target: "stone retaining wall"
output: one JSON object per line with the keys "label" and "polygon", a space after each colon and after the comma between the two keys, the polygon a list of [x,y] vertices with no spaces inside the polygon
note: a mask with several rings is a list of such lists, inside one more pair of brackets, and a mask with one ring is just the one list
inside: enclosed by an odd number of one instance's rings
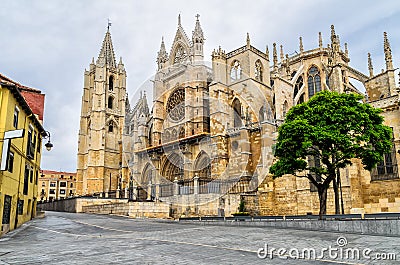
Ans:
{"label": "stone retaining wall", "polygon": [[258,221],[187,221],[181,220],[180,223],[207,225],[232,226],[255,227],[264,227],[285,228],[305,230],[318,231],[340,232],[345,233],[380,235],[400,236],[400,220],[350,220],[342,221],[336,220],[332,221],[322,220],[306,220],[302,221],[294,220]]}

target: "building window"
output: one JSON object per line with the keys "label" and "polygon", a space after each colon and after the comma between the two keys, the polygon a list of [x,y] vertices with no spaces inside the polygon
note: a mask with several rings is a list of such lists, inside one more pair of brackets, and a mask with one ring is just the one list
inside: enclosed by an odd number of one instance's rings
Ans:
{"label": "building window", "polygon": [[73,188],[73,183],[70,183],[70,188]]}
{"label": "building window", "polygon": [[10,222],[11,211],[12,197],[8,195],[5,195],[4,200],[4,204],[2,220],[2,224],[9,224]]}
{"label": "building window", "polygon": [[255,64],[255,79],[261,82],[263,81],[263,68],[262,64],[260,60],[257,60]]}
{"label": "building window", "polygon": [[45,182],[42,182],[42,187],[45,187],[46,186]]}
{"label": "building window", "polygon": [[17,209],[17,211],[18,215],[22,215],[23,213],[24,204],[24,200],[18,200]]}
{"label": "building window", "polygon": [[242,107],[240,102],[237,98],[233,101],[234,119],[234,126],[235,128],[243,126],[242,125]]}
{"label": "building window", "polygon": [[14,111],[14,115],[13,124],[14,128],[18,128],[19,112],[19,108],[17,107],[15,107]]}
{"label": "building window", "polygon": [[[34,139],[33,133],[33,129],[30,125],[29,127],[28,134],[27,149],[27,153],[26,153],[28,158],[30,159],[34,159],[35,147],[35,145],[33,145],[33,137]],[[36,139],[35,140],[36,142]]]}
{"label": "building window", "polygon": [[56,182],[50,182],[50,187],[56,187]]}
{"label": "building window", "polygon": [[173,93],[172,92],[167,102],[166,109],[168,117],[174,121],[175,122],[181,121],[185,116],[185,89],[183,88],[178,88],[180,89],[176,89]]}
{"label": "building window", "polygon": [[108,132],[111,133],[113,132],[114,126],[114,124],[111,120],[108,124]]}
{"label": "building window", "polygon": [[12,174],[13,170],[14,158],[14,153],[10,151],[9,153],[7,165],[7,171],[11,172]]}
{"label": "building window", "polygon": [[109,109],[113,109],[113,98],[114,97],[110,96],[108,98],[108,104],[107,105]]}
{"label": "building window", "polygon": [[317,67],[314,66],[310,68],[308,72],[308,95],[310,99],[314,94],[315,94],[321,91],[321,80],[320,73]]}
{"label": "building window", "polygon": [[55,189],[50,189],[49,194],[55,194]]}
{"label": "building window", "polygon": [[30,167],[27,165],[25,166],[24,179],[23,190],[23,194],[26,195],[28,194],[29,182],[30,171]]}
{"label": "building window", "polygon": [[240,62],[236,60],[235,60],[232,65],[230,74],[231,76],[231,80],[233,81],[237,80],[241,78],[241,71],[242,71],[241,69]]}
{"label": "building window", "polygon": [[63,188],[61,191],[60,189],[60,194],[63,195],[65,195],[65,190]]}
{"label": "building window", "polygon": [[113,91],[114,85],[114,77],[111,75],[109,78],[109,90],[112,91]]}
{"label": "building window", "polygon": [[33,183],[34,173],[34,172],[30,167],[29,171],[30,179],[30,183]]}
{"label": "building window", "polygon": [[377,166],[372,170],[371,175],[371,179],[372,181],[379,180],[383,180],[398,179],[399,177],[398,172],[398,168],[396,156],[396,150],[394,142],[392,148],[389,153],[385,153],[383,156],[383,160],[377,164]]}
{"label": "building window", "polygon": [[293,99],[295,99],[298,93],[301,89],[304,83],[303,81],[303,77],[301,75],[297,80],[295,84],[293,96]]}
{"label": "building window", "polygon": [[304,99],[305,95],[306,94],[302,93],[301,96],[300,96],[298,101],[297,104],[301,104],[304,103]]}
{"label": "building window", "polygon": [[288,104],[286,100],[283,105],[282,110],[283,118],[285,118],[288,110]]}
{"label": "building window", "polygon": [[66,188],[64,187],[68,186],[66,184],[68,183],[64,182],[60,182],[60,187]]}

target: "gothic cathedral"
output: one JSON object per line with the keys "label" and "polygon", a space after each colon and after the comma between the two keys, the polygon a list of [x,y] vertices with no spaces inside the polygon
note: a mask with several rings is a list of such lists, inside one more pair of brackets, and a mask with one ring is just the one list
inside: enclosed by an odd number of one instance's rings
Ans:
{"label": "gothic cathedral", "polygon": [[[364,74],[349,65],[350,59],[347,44],[342,45],[334,27],[330,27],[330,42],[324,46],[321,32],[316,39],[316,48],[305,50],[301,36],[297,53],[291,55],[285,54],[282,45],[273,44],[271,61],[268,46],[262,51],[251,45],[249,33],[244,45],[227,53],[220,47],[212,52],[210,65],[204,55],[205,37],[197,15],[191,37],[186,34],[179,15],[177,30],[168,54],[163,38],[157,57],[158,68],[154,80],[150,108],[146,93],[142,93],[132,109],[126,97],[126,74],[122,60],[116,66],[110,33],[107,31],[97,62],[91,62],[89,71],[85,71],[85,78],[79,138],[77,179],[80,194],[98,194],[106,196],[124,197],[132,200],[167,203],[172,216],[187,215],[212,215],[227,216],[237,211],[240,203],[245,202],[247,210],[255,214],[302,214],[318,212],[318,196],[312,184],[306,179],[289,176],[273,180],[268,170],[274,159],[273,147],[279,125],[284,121],[287,112],[292,106],[305,102],[321,90],[334,90],[340,93],[356,93],[365,95],[365,101],[382,109],[386,124],[393,127],[394,148],[372,172],[365,171],[360,162],[355,160],[353,165],[341,171],[343,198],[346,213],[400,211],[400,181],[397,167],[400,123],[399,114],[399,89],[396,85],[388,35],[384,33],[384,49],[386,69],[378,74],[374,74],[371,57],[368,53],[369,74]],[[328,213],[335,211],[332,197],[328,202]],[[366,91],[360,91],[355,83],[361,84]]]}

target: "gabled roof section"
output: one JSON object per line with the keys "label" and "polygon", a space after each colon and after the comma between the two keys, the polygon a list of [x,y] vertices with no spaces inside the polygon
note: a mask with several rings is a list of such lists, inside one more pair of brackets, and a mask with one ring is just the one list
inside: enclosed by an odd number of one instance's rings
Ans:
{"label": "gabled roof section", "polygon": [[43,121],[44,109],[44,105],[45,95],[41,93],[41,91],[35,88],[28,87],[21,84],[9,78],[2,74],[0,74],[0,83],[5,85],[12,86],[18,89],[18,90],[25,100],[32,112],[36,115],[37,115],[40,121]]}
{"label": "gabled roof section", "polygon": [[102,45],[96,64],[99,66],[103,66],[106,65],[112,67],[116,67],[116,63],[114,51],[110,32],[107,29]]}
{"label": "gabled roof section", "polygon": [[[179,13],[178,20],[178,26],[176,34],[172,45],[170,55],[174,54],[174,50],[178,43],[182,43],[189,49],[191,46],[191,42],[187,36],[181,24],[181,18]],[[186,51],[189,52],[189,51],[190,50]]]}

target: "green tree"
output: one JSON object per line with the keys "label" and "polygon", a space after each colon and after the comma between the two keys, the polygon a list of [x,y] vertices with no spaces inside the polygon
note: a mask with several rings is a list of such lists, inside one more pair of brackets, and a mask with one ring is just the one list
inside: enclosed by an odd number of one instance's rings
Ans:
{"label": "green tree", "polygon": [[[318,93],[309,100],[290,109],[283,124],[279,127],[275,155],[279,159],[271,166],[270,171],[275,178],[288,174],[307,178],[317,187],[320,205],[320,219],[326,212],[327,192],[331,182],[335,180],[337,170],[352,164],[351,158],[360,158],[366,170],[370,170],[381,160],[384,153],[389,151],[391,147],[392,132],[388,126],[383,125],[383,118],[380,114],[382,110],[376,109],[366,103],[362,103],[363,96],[358,95],[323,91]],[[306,162],[311,159],[314,163]]]}

